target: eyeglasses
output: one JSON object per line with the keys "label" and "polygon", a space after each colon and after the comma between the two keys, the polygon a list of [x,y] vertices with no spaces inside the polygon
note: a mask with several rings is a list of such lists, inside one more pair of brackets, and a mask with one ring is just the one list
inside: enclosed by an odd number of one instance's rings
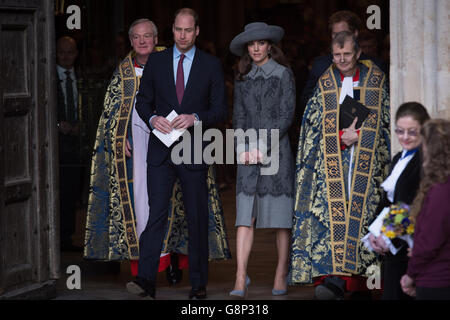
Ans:
{"label": "eyeglasses", "polygon": [[404,135],[406,132],[408,136],[410,136],[415,137],[420,135],[420,131],[418,130],[410,129],[412,130],[406,130],[397,128],[396,130],[395,128],[395,133],[400,136]]}

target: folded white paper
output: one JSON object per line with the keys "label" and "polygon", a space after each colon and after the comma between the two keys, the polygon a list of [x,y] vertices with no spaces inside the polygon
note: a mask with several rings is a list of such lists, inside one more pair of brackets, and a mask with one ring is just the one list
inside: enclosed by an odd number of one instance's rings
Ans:
{"label": "folded white paper", "polygon": [[[167,147],[170,147],[174,142],[178,140],[180,136],[184,133],[186,129],[173,129],[170,133],[166,134],[156,129],[153,129],[152,132],[155,136],[159,138]],[[170,122],[179,115],[174,111],[176,110],[172,110],[172,112],[165,118]]]}
{"label": "folded white paper", "polygon": [[390,211],[390,207],[385,207],[378,216],[369,227],[369,232],[370,232],[375,236],[377,237],[380,236],[382,225],[383,227],[383,221],[385,217],[389,212]]}

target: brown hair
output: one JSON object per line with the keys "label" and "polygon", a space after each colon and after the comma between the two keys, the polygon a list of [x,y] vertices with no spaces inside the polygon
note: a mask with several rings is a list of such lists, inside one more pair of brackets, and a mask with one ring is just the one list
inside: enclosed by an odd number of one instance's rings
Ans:
{"label": "brown hair", "polygon": [[[238,66],[238,71],[236,77],[237,81],[244,81],[244,76],[249,73],[252,67],[252,60],[248,52],[247,44],[245,47],[245,52],[243,56],[239,59]],[[269,55],[274,60],[281,65],[286,66],[284,67],[289,67],[287,60],[282,50],[270,41],[268,40],[264,40],[269,43],[271,47]]]}
{"label": "brown hair", "polygon": [[176,11],[174,15],[174,21],[176,20],[177,16],[181,14],[184,15],[190,15],[194,18],[194,22],[195,22],[194,26],[197,27],[199,26],[199,17],[198,15],[193,9],[189,8],[181,8]]}
{"label": "brown hair", "polygon": [[422,126],[421,133],[423,137],[422,148],[424,160],[423,163],[423,177],[422,177],[418,193],[415,198],[412,205],[410,214],[413,220],[415,220],[420,212],[427,194],[431,187],[437,183],[445,183],[450,176],[450,121],[441,119],[434,119],[428,121]]}
{"label": "brown hair", "polygon": [[331,44],[331,53],[333,53],[333,47],[334,45],[338,45],[341,49],[345,46],[345,42],[350,41],[352,42],[354,53],[358,53],[360,49],[360,47],[357,40],[355,35],[352,33],[348,31],[342,31],[338,33],[337,33],[335,37],[332,39]]}
{"label": "brown hair", "polygon": [[354,33],[356,30],[358,31],[362,29],[362,23],[359,17],[354,13],[350,11],[344,10],[340,11],[338,11],[331,15],[329,19],[329,27],[330,31],[332,30],[332,26],[336,23],[342,22],[346,22],[349,27],[350,31]]}
{"label": "brown hair", "polygon": [[408,116],[412,117],[415,120],[422,126],[426,121],[430,119],[429,115],[425,107],[421,104],[417,102],[406,102],[401,105],[397,110],[395,120],[397,121],[401,118]]}

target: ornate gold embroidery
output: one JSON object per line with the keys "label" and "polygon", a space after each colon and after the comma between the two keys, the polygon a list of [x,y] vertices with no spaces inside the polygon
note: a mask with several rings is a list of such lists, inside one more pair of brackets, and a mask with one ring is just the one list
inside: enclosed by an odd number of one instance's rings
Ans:
{"label": "ornate gold embroidery", "polygon": [[[376,103],[376,108],[371,109],[373,113],[363,125],[355,152],[357,156],[355,160],[356,165],[352,178],[352,188],[348,201],[352,207],[347,208],[347,200],[345,194],[345,183],[346,179],[343,175],[342,160],[339,145],[339,135],[336,122],[339,117],[339,106],[338,101],[339,89],[331,67],[324,73],[319,82],[322,92],[328,90],[326,99],[324,94],[322,95],[323,109],[323,136],[326,143],[325,151],[325,166],[328,202],[330,217],[331,240],[333,271],[334,274],[344,274],[348,272],[356,273],[356,267],[358,263],[358,246],[364,206],[368,188],[367,185],[356,184],[357,177],[362,177],[357,181],[364,181],[363,177],[370,177],[375,143],[369,143],[373,149],[365,149],[364,153],[360,153],[361,145],[361,138],[366,131],[376,131],[367,137],[375,142],[378,137],[378,125],[377,121],[381,103],[381,89],[379,77],[384,75],[370,66],[365,85],[361,89],[361,102],[365,105],[366,94],[371,94],[370,98]],[[366,192],[357,196],[356,187]],[[369,91],[364,89],[368,85],[377,87]],[[373,94],[376,89],[377,95]],[[353,214],[350,220],[350,213]],[[348,227],[351,222],[351,229]]]}
{"label": "ornate gold embroidery", "polygon": [[[127,183],[128,179],[127,175],[125,154],[123,151],[123,147],[125,144],[128,124],[131,116],[130,107],[135,98],[137,83],[131,55],[128,55],[127,58],[120,66],[122,84],[126,81],[128,86],[132,85],[133,87],[127,88],[130,90],[124,90],[124,85],[120,86],[122,91],[119,115],[119,122],[123,123],[125,127],[117,126],[116,133],[116,172],[118,182],[122,185],[120,194],[122,207],[126,203],[130,203],[131,201]],[[138,253],[138,247],[137,234],[135,226],[134,214],[125,215],[125,210],[122,210],[124,223],[128,226],[126,229],[126,239],[128,243],[129,258],[134,260],[139,258]],[[127,96],[125,91],[132,94],[132,96]],[[133,211],[131,205],[128,210]]]}

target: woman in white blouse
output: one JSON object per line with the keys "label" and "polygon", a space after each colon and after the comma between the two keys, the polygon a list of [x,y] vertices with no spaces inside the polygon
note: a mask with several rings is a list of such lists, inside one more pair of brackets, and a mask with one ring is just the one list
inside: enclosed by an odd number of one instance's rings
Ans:
{"label": "woman in white blouse", "polygon": [[[402,147],[402,151],[396,154],[392,161],[390,174],[381,186],[384,188],[385,193],[378,207],[378,214],[383,208],[395,203],[403,202],[409,205],[414,201],[420,182],[421,170],[421,162],[420,147],[422,140],[420,133],[421,127],[429,118],[427,111],[421,103],[413,102],[408,102],[401,105],[396,114],[396,127],[395,132]],[[383,270],[384,286],[382,299],[387,300],[409,299],[409,297],[402,292],[400,284],[401,277],[406,271],[408,263],[408,258],[407,254],[408,244],[404,241],[397,238],[392,241],[393,245],[400,250],[394,255],[389,251],[388,247],[381,236],[377,237],[370,235],[369,240],[374,251],[384,256],[383,265]]]}

